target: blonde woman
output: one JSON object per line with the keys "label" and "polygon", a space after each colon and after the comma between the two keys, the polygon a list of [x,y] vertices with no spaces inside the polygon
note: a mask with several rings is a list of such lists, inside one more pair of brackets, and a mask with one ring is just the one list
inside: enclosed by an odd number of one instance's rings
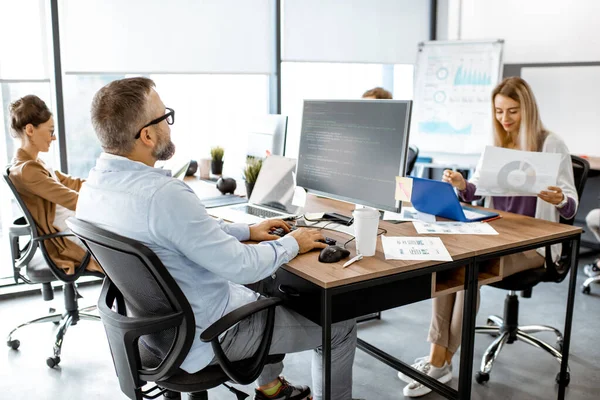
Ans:
{"label": "blonde woman", "polygon": [[[578,196],[575,188],[571,160],[568,149],[560,137],[546,130],[541,121],[537,105],[531,89],[522,78],[512,77],[504,80],[492,91],[494,146],[512,149],[541,152],[558,153],[562,155],[557,182],[557,186],[551,186],[539,193],[537,197],[488,197],[483,200],[486,207],[556,222],[562,217],[570,219],[575,216],[578,205]],[[461,342],[464,296],[464,291],[458,293],[433,299],[433,311],[428,340],[431,344],[429,355],[416,360],[412,366],[445,384],[452,379],[452,359]],[[503,257],[497,261],[502,263],[505,276],[545,265],[544,249],[537,249]],[[480,177],[479,171],[482,161],[481,159],[470,181],[466,181],[460,173],[448,170],[444,171],[443,180],[458,189],[460,197],[467,202],[478,199],[475,193]],[[402,392],[408,397],[419,397],[431,392],[429,388],[399,373],[399,378],[409,383]],[[553,245],[552,250],[553,261],[557,261],[560,256],[560,245]]]}
{"label": "blonde woman", "polygon": [[[35,221],[41,236],[67,230],[65,220],[74,214],[80,190],[83,180],[71,177],[58,171],[54,171],[38,158],[39,152],[48,152],[52,142],[56,139],[52,114],[43,100],[34,95],[28,95],[11,104],[9,109],[12,133],[20,142],[20,146],[17,150],[10,167],[10,178]],[[73,274],[86,252],[81,242],[72,237],[56,237],[43,242],[52,260],[69,274]],[[102,272],[100,266],[91,258],[87,270]]]}

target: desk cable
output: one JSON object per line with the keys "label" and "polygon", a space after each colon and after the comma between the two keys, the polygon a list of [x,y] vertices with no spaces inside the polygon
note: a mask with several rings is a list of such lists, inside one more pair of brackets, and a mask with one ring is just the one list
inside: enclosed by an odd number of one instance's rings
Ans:
{"label": "desk cable", "polygon": [[[304,214],[302,217],[305,221],[317,223],[324,222],[328,221],[328,223],[321,227],[317,226],[306,225],[300,227],[309,228],[323,230],[329,230],[340,233],[345,233],[331,228],[326,228],[331,224],[340,224],[337,222],[326,219],[321,218],[315,219],[308,219]],[[388,233],[385,228],[379,228],[378,226],[378,231],[377,236]],[[355,240],[355,236],[353,236],[344,243],[342,247],[346,248],[347,244]]]}

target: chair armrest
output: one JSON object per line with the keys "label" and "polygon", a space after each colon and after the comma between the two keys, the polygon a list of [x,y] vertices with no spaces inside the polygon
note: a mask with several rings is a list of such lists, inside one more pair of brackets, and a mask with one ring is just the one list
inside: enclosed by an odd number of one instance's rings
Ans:
{"label": "chair armrest", "polygon": [[269,298],[263,298],[232,311],[213,323],[201,333],[200,338],[202,342],[210,342],[218,337],[239,322],[248,317],[256,313],[272,307],[273,308],[282,303],[281,299],[274,297]]}
{"label": "chair armrest", "polygon": [[565,259],[565,252],[566,246],[570,246],[570,242],[562,242],[563,251],[557,263],[553,262],[552,254],[551,245],[545,246],[545,265],[546,271],[542,281],[560,283],[565,279],[568,274],[571,267],[570,256],[570,251],[575,251],[572,249],[569,251]]}
{"label": "chair armrest", "polygon": [[53,238],[60,237],[75,236],[74,234],[69,231],[61,231],[63,232],[52,233],[54,234],[43,235],[38,237],[33,240],[35,241],[42,241],[47,240]]}
{"label": "chair armrest", "polygon": [[[278,298],[262,298],[254,302],[243,306],[227,314],[207,328],[201,335],[201,339],[204,343],[210,341],[216,359],[220,367],[231,380],[239,384],[246,385],[256,380],[263,368],[269,353],[274,328],[275,314],[275,307],[283,301]],[[264,310],[267,310],[267,314],[263,334],[260,343],[254,355],[245,360],[243,366],[232,362],[228,359],[223,350],[219,341],[219,335],[223,333],[237,323],[247,317]]]}

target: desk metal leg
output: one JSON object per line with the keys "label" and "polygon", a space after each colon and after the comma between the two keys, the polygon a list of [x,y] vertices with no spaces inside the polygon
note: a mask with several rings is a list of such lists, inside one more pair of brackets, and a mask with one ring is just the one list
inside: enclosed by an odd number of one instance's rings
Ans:
{"label": "desk metal leg", "polygon": [[465,275],[465,299],[463,313],[462,339],[461,346],[460,369],[459,376],[458,399],[469,399],[471,394],[473,358],[476,314],[477,308],[478,278],[478,264],[471,259],[466,268]]}
{"label": "desk metal leg", "polygon": [[565,395],[565,390],[570,381],[570,375],[568,369],[568,362],[570,343],[572,322],[575,296],[580,242],[580,236],[572,241],[571,263],[570,276],[565,323],[562,351],[562,359],[560,371],[557,377],[557,381],[559,384],[558,399],[564,399]]}
{"label": "desk metal leg", "polygon": [[323,399],[327,400],[331,399],[331,320],[332,322],[331,313],[331,297],[328,290],[323,290],[323,310],[321,327],[322,325],[322,369],[323,379],[322,383]]}

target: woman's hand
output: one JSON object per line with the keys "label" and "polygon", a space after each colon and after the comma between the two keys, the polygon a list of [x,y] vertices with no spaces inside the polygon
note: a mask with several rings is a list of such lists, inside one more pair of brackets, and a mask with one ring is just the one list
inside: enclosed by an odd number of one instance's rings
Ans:
{"label": "woman's hand", "polygon": [[549,186],[546,191],[541,191],[538,195],[539,198],[547,202],[556,206],[563,201],[564,197],[564,193],[563,193],[561,188],[556,186]]}
{"label": "woman's hand", "polygon": [[466,182],[464,178],[461,173],[450,170],[444,170],[443,174],[442,181],[449,183],[454,187],[461,191],[466,189]]}

